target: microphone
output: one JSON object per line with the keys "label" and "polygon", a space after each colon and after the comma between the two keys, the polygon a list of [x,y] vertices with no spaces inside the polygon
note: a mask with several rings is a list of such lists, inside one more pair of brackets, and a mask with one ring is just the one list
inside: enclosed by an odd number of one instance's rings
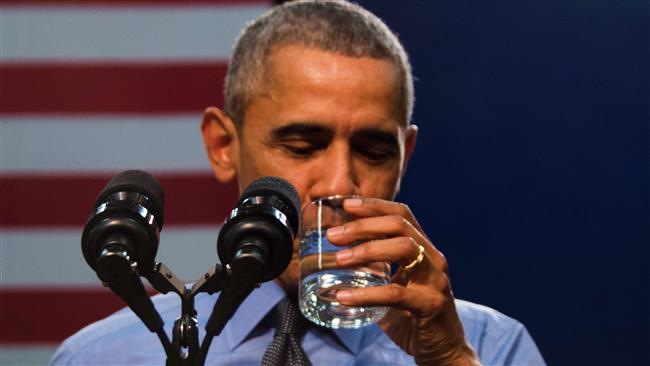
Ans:
{"label": "microphone", "polygon": [[163,223],[163,212],[164,194],[159,182],[151,175],[142,171],[130,170],[121,173],[112,178],[100,193],[82,233],[81,244],[84,257],[90,267],[94,270],[101,281],[126,302],[129,307],[140,317],[150,331],[155,332],[162,329],[163,322],[146,292],[140,278],[141,275],[147,277],[153,274],[160,233]]}
{"label": "microphone", "polygon": [[242,302],[259,283],[271,280],[281,274],[288,266],[293,253],[293,241],[299,226],[300,199],[295,189],[289,182],[277,177],[264,177],[255,181],[245,189],[235,207],[231,212],[220,232],[217,242],[217,249],[221,263],[228,272],[228,280],[214,307],[213,311],[206,325],[206,333],[214,335],[219,334]]}
{"label": "microphone", "polygon": [[299,217],[300,201],[294,187],[286,181],[277,177],[264,177],[255,181],[245,189],[235,207],[231,212],[220,232],[217,244],[217,249],[222,265],[228,265],[233,270],[242,268],[242,272],[255,277],[256,282],[264,282],[275,278],[287,268],[293,253],[293,240],[299,227]]}

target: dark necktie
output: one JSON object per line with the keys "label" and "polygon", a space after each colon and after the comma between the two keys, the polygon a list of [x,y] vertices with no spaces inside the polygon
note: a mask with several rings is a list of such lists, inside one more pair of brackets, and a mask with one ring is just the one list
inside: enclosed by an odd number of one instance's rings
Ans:
{"label": "dark necktie", "polygon": [[275,310],[278,322],[276,333],[272,341],[266,350],[261,363],[262,366],[283,366],[287,365],[296,366],[311,366],[311,363],[300,345],[300,340],[306,329],[306,321],[301,314],[295,301],[285,297],[276,307]]}

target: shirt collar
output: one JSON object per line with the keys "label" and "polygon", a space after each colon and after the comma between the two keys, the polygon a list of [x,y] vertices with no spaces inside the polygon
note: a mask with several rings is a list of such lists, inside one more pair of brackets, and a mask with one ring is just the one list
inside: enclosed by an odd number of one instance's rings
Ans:
{"label": "shirt collar", "polygon": [[228,323],[224,331],[226,338],[227,345],[231,351],[244,341],[244,340],[259,323],[286,295],[282,288],[273,281],[269,281],[264,283],[258,288],[253,291],[242,303]]}
{"label": "shirt collar", "polygon": [[[283,289],[275,281],[270,281],[262,284],[249,295],[240,306],[228,323],[228,325],[224,330],[227,346],[231,351],[243,342],[246,338],[258,325],[261,321],[286,295]],[[373,325],[372,326],[360,329],[335,329],[333,332],[348,350],[354,354],[358,353],[361,345],[364,334],[369,328],[377,326]]]}

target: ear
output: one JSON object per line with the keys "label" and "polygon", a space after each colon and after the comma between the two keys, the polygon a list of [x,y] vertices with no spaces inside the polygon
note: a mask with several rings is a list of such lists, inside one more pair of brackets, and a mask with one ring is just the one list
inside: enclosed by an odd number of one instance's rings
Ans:
{"label": "ear", "polygon": [[225,183],[229,182],[236,176],[238,167],[237,160],[239,153],[239,145],[238,132],[232,120],[222,111],[215,107],[209,107],[204,111],[201,128],[204,144],[207,156],[215,175],[220,182]]}
{"label": "ear", "polygon": [[406,129],[404,158],[402,169],[402,175],[405,173],[407,165],[411,155],[414,150],[416,144],[416,140],[418,131],[418,127],[414,124],[410,124]]}

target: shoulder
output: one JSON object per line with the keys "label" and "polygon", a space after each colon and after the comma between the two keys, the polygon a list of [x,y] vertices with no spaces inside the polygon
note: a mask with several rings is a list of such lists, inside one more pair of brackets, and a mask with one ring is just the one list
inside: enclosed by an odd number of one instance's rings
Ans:
{"label": "shoulder", "polygon": [[503,334],[507,333],[514,327],[524,327],[520,322],[489,307],[456,298],[455,302],[457,310],[463,324],[464,329],[467,336],[475,334],[483,334],[487,332],[492,335]]}
{"label": "shoulder", "polygon": [[462,300],[456,299],[456,307],[464,329],[466,337],[477,353],[483,364],[506,365],[543,365],[544,361],[532,338],[522,323],[489,307]]}
{"label": "shoulder", "polygon": [[[57,350],[50,362],[51,364],[62,365],[100,364],[159,364],[165,360],[165,353],[156,335],[150,332],[137,316],[128,308],[123,309],[99,321],[85,327],[64,341]],[[169,331],[174,319],[179,316],[180,298],[174,294],[153,296],[152,300],[165,322],[165,328]],[[137,355],[127,352],[115,352],[124,349],[138,349]]]}

